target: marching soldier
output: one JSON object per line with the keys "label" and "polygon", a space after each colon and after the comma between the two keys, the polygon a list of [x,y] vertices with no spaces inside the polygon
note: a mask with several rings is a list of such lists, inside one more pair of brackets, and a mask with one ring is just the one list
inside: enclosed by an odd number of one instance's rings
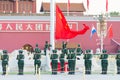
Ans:
{"label": "marching soldier", "polygon": [[75,74],[75,70],[76,60],[76,55],[74,51],[75,51],[75,49],[71,49],[70,48],[69,53],[67,56],[68,61],[69,73],[67,74]]}
{"label": "marching soldier", "polygon": [[17,55],[18,65],[18,73],[19,75],[23,75],[24,65],[24,58],[25,58],[22,50],[19,50],[19,54]]}
{"label": "marching soldier", "polygon": [[61,71],[63,74],[64,70],[65,66],[64,67],[65,63],[65,55],[63,49],[62,52],[60,55],[59,59],[60,61]]}
{"label": "marching soldier", "polygon": [[92,64],[91,57],[92,59],[92,54],[90,54],[91,50],[86,50],[86,54],[84,54],[85,63],[84,61],[85,67],[85,74],[91,74],[91,68]]}
{"label": "marching soldier", "polygon": [[117,70],[117,74],[120,74],[120,50],[118,50],[118,54],[116,56],[116,60]]}
{"label": "marching soldier", "polygon": [[80,44],[78,44],[78,46],[76,50],[77,55],[81,55],[83,52],[81,48],[80,49]]}
{"label": "marching soldier", "polygon": [[100,57],[101,61],[102,73],[103,74],[107,74],[108,62],[107,58],[108,60],[108,54],[105,53],[108,51],[104,50],[103,51],[102,50],[103,54],[102,53]]}
{"label": "marching soldier", "polygon": [[35,73],[35,74],[39,74],[39,72],[41,64],[41,59],[40,61],[41,57],[41,53],[40,55],[41,51],[38,47],[38,44],[36,44],[35,53],[33,57],[34,61]]}
{"label": "marching soldier", "polygon": [[58,57],[57,50],[52,50],[53,54],[51,54],[51,58],[50,56],[52,67],[52,74],[56,74],[55,75],[57,74],[58,62]]}
{"label": "marching soldier", "polygon": [[9,59],[9,57],[7,53],[7,50],[3,50],[3,55],[1,57],[2,63],[2,67],[3,75],[7,74],[6,73],[7,68]]}

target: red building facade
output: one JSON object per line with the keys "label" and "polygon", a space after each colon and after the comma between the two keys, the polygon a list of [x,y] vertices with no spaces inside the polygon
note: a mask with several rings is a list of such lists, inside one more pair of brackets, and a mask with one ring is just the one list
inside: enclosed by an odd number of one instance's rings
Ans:
{"label": "red building facade", "polygon": [[0,13],[36,13],[36,0],[0,0]]}

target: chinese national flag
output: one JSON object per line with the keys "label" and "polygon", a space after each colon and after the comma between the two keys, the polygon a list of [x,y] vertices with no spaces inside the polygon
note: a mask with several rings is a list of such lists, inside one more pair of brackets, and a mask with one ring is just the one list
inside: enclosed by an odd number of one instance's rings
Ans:
{"label": "chinese national flag", "polygon": [[113,36],[112,24],[111,24],[108,30],[108,37],[111,39]]}
{"label": "chinese national flag", "polygon": [[84,29],[79,31],[74,31],[70,30],[69,26],[62,12],[56,4],[56,23],[55,36],[56,39],[69,39],[73,38],[79,34],[82,34],[80,35],[84,34],[85,34],[85,32],[90,28],[84,24],[83,23]]}

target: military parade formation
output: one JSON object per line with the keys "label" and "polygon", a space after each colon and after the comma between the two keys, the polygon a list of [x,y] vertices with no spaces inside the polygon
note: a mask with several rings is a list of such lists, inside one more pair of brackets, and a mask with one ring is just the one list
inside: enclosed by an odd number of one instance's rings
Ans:
{"label": "military parade formation", "polygon": [[[95,64],[92,61],[93,54],[92,53],[90,49],[83,51],[79,43],[77,47],[78,48],[69,48],[68,50],[67,46],[67,42],[63,42],[62,44],[62,48],[60,53],[59,54],[57,49],[52,50],[52,53],[51,53],[49,58],[51,59],[51,67],[52,71],[51,69],[53,75],[57,75],[58,71],[58,63],[60,63],[60,72],[63,73],[65,72],[66,64],[65,64],[67,61],[67,70],[69,75],[74,75],[76,71],[76,60],[82,60],[76,56],[80,56],[83,55],[84,63],[84,70],[83,70],[85,74],[91,74],[92,72],[92,64]],[[41,62],[41,58],[43,54],[42,55],[41,50],[38,45],[37,43],[36,46],[34,50],[33,58],[34,62],[34,74],[40,74]],[[108,61],[109,54],[107,54],[107,50],[102,50],[102,51],[101,55],[100,53],[98,59],[100,59],[101,63],[101,74],[107,74],[109,62]],[[19,53],[16,57],[17,62],[18,60],[18,75],[23,75],[24,73],[24,67],[25,63],[24,65],[25,60],[24,62],[25,57],[23,53],[23,50],[22,49],[17,52]],[[1,55],[2,67],[2,73],[3,71],[2,75],[8,74],[7,73],[7,68],[9,64],[8,65],[9,59],[9,55],[7,51],[8,50],[3,50],[3,54]],[[118,50],[117,53],[114,58],[115,58],[116,62],[115,65],[116,63],[117,70],[117,74],[120,74],[120,50]],[[44,50],[44,55],[48,54],[47,51],[47,50],[51,48],[49,47],[51,46],[46,40]]]}

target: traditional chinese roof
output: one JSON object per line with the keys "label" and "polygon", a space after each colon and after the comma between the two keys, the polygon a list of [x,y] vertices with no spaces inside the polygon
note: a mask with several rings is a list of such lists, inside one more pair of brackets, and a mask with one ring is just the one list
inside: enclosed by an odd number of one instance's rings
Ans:
{"label": "traditional chinese roof", "polygon": [[[86,11],[84,6],[83,3],[70,3],[70,8],[69,12],[82,12]],[[56,3],[60,8],[63,12],[67,12],[67,7],[68,3]],[[40,7],[43,7],[43,11],[46,12],[50,12],[50,3],[42,3],[42,6]]]}

